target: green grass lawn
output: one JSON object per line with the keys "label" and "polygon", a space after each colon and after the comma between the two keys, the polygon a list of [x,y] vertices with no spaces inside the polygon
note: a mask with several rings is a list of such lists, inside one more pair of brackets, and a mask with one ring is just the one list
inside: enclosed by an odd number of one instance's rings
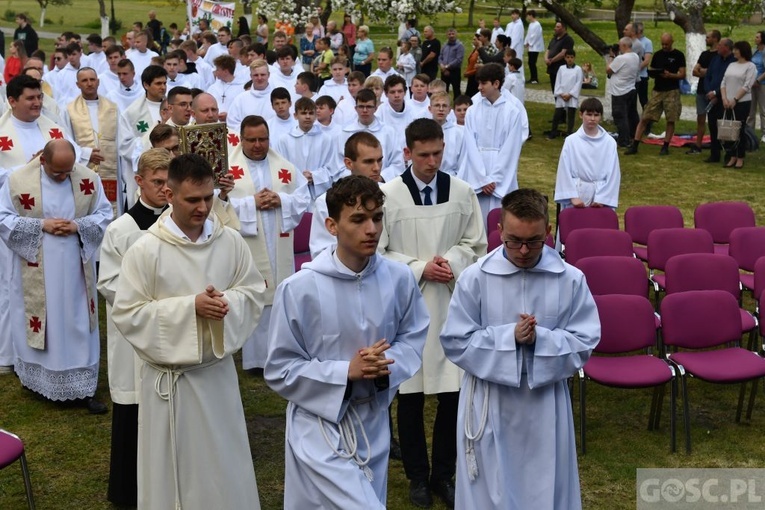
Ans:
{"label": "green grass lawn", "polygon": [[[737,387],[715,386],[691,380],[691,416],[694,454],[669,454],[668,397],[665,402],[661,429],[653,432],[646,430],[651,391],[619,391],[588,384],[588,454],[579,458],[585,508],[605,510],[635,508],[635,469],[639,467],[761,467],[765,462],[765,446],[758,433],[765,425],[765,405],[761,394],[751,424],[734,423]],[[91,416],[81,409],[50,403],[21,388],[15,376],[0,376],[0,426],[16,432],[25,440],[38,509],[112,509],[106,498],[111,416]],[[701,162],[707,156],[687,156],[684,149],[671,149],[669,157],[658,157],[659,146],[642,145],[638,156],[621,157],[622,182],[619,215],[632,204],[676,204],[683,212],[687,226],[692,226],[694,209],[699,203],[718,200],[744,200],[752,204],[760,224],[765,223],[765,204],[755,197],[765,189],[764,152],[747,155],[745,169],[736,171]],[[262,380],[240,372],[240,384],[263,509],[281,509],[283,482],[283,434],[285,402],[266,387]],[[563,140],[547,141],[542,135],[552,117],[552,105],[527,104],[533,137],[523,148],[519,169],[519,185],[537,188],[552,197],[558,158]],[[98,18],[96,1],[75,1],[73,7],[49,7],[48,18],[55,22],[45,28],[53,33],[71,29],[86,33],[95,31],[82,25]],[[182,21],[184,12],[155,1],[116,1],[117,15],[127,27],[133,20],[145,20],[148,9],[155,8],[163,22]],[[0,471],[0,509],[25,508],[23,486],[17,464]],[[391,462],[389,474],[389,509],[408,509],[407,485],[400,462]],[[36,2],[29,0],[7,0],[4,8],[39,16]],[[602,61],[578,40],[578,62],[593,61],[600,77],[604,76]],[[391,27],[374,27],[372,36],[378,47],[395,39]],[[647,26],[647,34],[656,43],[662,30],[670,30],[682,41],[680,30],[671,23],[662,23],[657,27]],[[608,41],[618,39],[612,23],[598,22],[590,25]],[[99,395],[108,398],[104,349]],[[733,38],[751,40],[755,27],[741,27]],[[452,16],[442,15],[435,20],[439,34],[452,22]],[[695,126],[688,122],[679,122],[677,133],[694,132]],[[461,29],[463,42],[469,43],[471,29]],[[682,421],[678,421],[678,440],[682,452]],[[546,35],[551,34],[551,19],[543,21]],[[464,25],[466,14],[457,15],[457,26]],[[430,420],[435,406],[431,399],[427,403]],[[543,82],[534,87],[550,88],[542,72]],[[658,123],[653,132],[661,132],[663,123]],[[573,403],[578,410],[577,391]],[[494,14],[484,9],[487,19]],[[751,299],[744,302],[751,309]]]}

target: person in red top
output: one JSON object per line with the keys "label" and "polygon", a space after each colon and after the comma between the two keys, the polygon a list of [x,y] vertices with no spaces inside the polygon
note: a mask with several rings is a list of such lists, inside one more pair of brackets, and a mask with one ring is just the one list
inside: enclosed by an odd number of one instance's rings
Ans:
{"label": "person in red top", "polygon": [[27,55],[23,41],[17,40],[10,45],[10,55],[6,61],[4,72],[4,83],[8,83],[13,78],[20,75],[27,60]]}
{"label": "person in red top", "polygon": [[352,19],[351,14],[347,13],[344,13],[344,18],[341,30],[343,34],[345,42],[350,49],[349,61],[352,61],[354,50],[355,52],[356,38],[356,32],[357,28]]}

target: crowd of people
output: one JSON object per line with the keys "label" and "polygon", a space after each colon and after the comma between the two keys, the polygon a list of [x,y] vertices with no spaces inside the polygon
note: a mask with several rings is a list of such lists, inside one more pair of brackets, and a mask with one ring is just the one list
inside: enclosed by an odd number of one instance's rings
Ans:
{"label": "crowd of people", "polygon": [[[526,51],[531,82],[538,82],[536,59],[542,53],[557,101],[550,138],[567,135],[560,158],[554,200],[562,207],[618,207],[620,180],[617,141],[600,126],[604,107],[597,98],[578,98],[584,78],[564,24],[559,22],[545,52],[535,11],[529,11],[526,37],[517,9],[507,27],[479,28],[468,56],[452,26],[443,45],[429,25],[418,31],[416,20],[407,21],[395,48],[374,48],[367,26],[312,19],[300,37],[288,23],[277,23],[274,32],[261,14],[252,36],[246,19],[211,32],[207,19],[180,31],[174,23],[166,30],[154,13],[119,39],[63,33],[48,61],[23,15],[19,15],[18,72],[9,57],[0,127],[0,276],[0,372],[15,372],[23,386],[53,401],[78,401],[94,415],[109,411],[95,396],[99,365],[98,291],[106,303],[108,377],[112,407],[112,442],[108,497],[114,504],[147,508],[258,508],[257,487],[232,354],[241,351],[243,368],[262,375],[273,390],[288,400],[285,458],[285,507],[386,507],[388,456],[400,456],[410,485],[409,501],[427,509],[435,496],[456,508],[492,507],[512,497],[518,508],[581,506],[567,379],[586,361],[599,338],[598,313],[581,274],[544,243],[550,231],[547,199],[535,190],[517,188],[520,150],[531,135],[524,102]],[[686,66],[668,36],[652,59],[649,43],[634,51],[641,27],[630,25],[609,65],[620,144],[634,151],[647,123],[665,111],[668,122],[676,118],[674,87]],[[738,43],[732,46],[740,66],[711,63],[704,70],[710,93],[720,88],[721,108],[746,113],[751,51]],[[227,142],[227,167],[218,173],[198,154],[180,154],[184,128],[215,123]],[[295,273],[294,232],[309,211],[311,262]],[[641,69],[662,69],[641,120],[632,111],[641,96]],[[429,457],[423,413],[425,395],[437,395],[438,405]],[[487,233],[499,229],[503,245],[487,254]],[[462,62],[468,57],[466,96],[462,93]],[[398,402],[396,440],[389,407]],[[734,152],[728,166],[743,166],[743,154]],[[487,224],[493,210],[501,210],[500,224]]]}

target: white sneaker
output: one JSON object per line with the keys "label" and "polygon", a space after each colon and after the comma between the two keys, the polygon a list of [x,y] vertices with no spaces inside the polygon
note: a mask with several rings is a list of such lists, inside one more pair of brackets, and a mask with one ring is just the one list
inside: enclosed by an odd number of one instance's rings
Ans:
{"label": "white sneaker", "polygon": [[761,142],[764,143],[765,143],[765,135],[764,133],[761,139]]}

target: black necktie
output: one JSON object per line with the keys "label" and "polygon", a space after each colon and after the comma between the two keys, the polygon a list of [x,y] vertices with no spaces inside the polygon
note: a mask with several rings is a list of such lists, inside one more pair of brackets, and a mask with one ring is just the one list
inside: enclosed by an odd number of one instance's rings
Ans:
{"label": "black necktie", "polygon": [[433,205],[433,203],[431,199],[431,195],[432,189],[430,186],[426,186],[423,188],[423,192],[425,196],[424,201],[424,205]]}

